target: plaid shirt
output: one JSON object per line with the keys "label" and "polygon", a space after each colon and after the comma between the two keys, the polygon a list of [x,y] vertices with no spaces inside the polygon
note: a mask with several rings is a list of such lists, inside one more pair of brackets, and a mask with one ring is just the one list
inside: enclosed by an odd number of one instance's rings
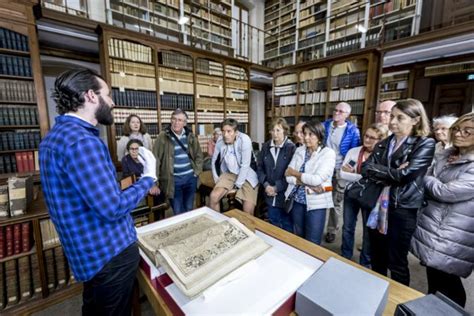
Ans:
{"label": "plaid shirt", "polygon": [[152,178],[146,177],[141,179],[125,191],[121,191],[117,182],[115,169],[106,146],[99,137],[99,129],[75,116],[62,115],[56,118],[56,124],[40,144],[39,157],[42,187],[49,212],[58,233],[67,258],[75,278],[79,281],[87,281],[94,277],[111,259],[137,240],[136,232],[130,212],[146,194],[153,184]]}

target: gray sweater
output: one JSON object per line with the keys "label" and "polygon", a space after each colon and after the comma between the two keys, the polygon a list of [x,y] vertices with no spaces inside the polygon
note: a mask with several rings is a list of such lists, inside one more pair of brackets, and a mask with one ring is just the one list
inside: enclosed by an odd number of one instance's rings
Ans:
{"label": "gray sweater", "polygon": [[430,169],[424,179],[426,204],[420,211],[416,230],[412,240],[412,253],[419,258],[423,264],[436,269],[465,278],[470,275],[474,267],[474,154],[462,156],[456,161],[451,164],[446,161],[455,148],[450,148],[440,153],[436,158],[436,162]]}

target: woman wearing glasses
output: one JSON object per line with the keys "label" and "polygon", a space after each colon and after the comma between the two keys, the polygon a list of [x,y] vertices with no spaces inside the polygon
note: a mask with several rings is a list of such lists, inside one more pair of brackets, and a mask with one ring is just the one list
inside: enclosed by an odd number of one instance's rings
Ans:
{"label": "woman wearing glasses", "polygon": [[435,143],[433,139],[427,137],[430,132],[428,119],[423,106],[418,100],[412,99],[398,101],[392,109],[389,127],[393,134],[376,145],[374,150],[362,167],[362,175],[370,183],[377,183],[379,191],[375,193],[375,205],[368,219],[372,270],[384,275],[390,270],[391,278],[405,285],[409,285],[410,277],[407,258],[411,239],[416,227],[416,220],[417,212],[423,201],[423,178],[433,159]]}
{"label": "woman wearing glasses", "polygon": [[433,119],[433,133],[435,137],[438,142],[435,148],[435,156],[451,146],[449,139],[449,130],[452,125],[457,119],[457,117],[449,115],[438,117]]}
{"label": "woman wearing glasses", "polygon": [[[340,173],[341,179],[349,183],[359,180],[362,176],[360,175],[362,163],[366,161],[372,152],[377,143],[388,136],[388,128],[383,124],[373,123],[366,131],[363,137],[363,146],[351,148],[345,157]],[[353,253],[355,228],[360,207],[357,200],[351,198],[345,195],[343,206],[343,223],[342,236],[341,255],[351,260]],[[362,250],[360,256],[359,263],[366,267],[370,267],[370,262],[368,232],[366,224],[369,213],[367,210],[362,210],[363,232],[363,239]]]}
{"label": "woman wearing glasses", "polygon": [[461,279],[469,276],[474,269],[474,171],[474,113],[471,112],[460,117],[450,128],[450,140],[452,146],[438,155],[436,161],[424,178],[425,198],[426,202],[419,215],[417,226],[412,243],[412,251],[426,267],[428,283],[428,293],[439,291],[464,308],[466,301],[466,294]]}

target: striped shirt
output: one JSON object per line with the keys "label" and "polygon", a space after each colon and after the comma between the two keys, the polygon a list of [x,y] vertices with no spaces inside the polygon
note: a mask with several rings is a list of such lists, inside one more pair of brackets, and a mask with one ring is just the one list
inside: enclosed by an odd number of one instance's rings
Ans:
{"label": "striped shirt", "polygon": [[[176,140],[173,136],[172,139],[174,146],[174,167],[173,174],[176,178],[178,176],[180,177],[192,174],[194,171],[192,167],[191,162],[187,153]],[[180,136],[175,134],[188,151],[188,141],[184,128]],[[174,133],[173,131],[170,132]]]}

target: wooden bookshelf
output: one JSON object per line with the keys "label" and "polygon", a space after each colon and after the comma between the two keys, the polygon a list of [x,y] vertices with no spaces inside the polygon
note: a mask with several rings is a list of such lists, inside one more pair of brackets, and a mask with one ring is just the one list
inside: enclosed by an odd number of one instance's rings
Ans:
{"label": "wooden bookshelf", "polygon": [[380,57],[378,52],[373,50],[366,50],[362,52],[350,54],[340,58],[334,57],[326,58],[318,61],[297,66],[292,66],[280,69],[274,73],[273,90],[273,108],[266,116],[275,117],[281,116],[286,119],[290,126],[294,127],[298,120],[308,120],[314,118],[323,121],[331,117],[334,107],[340,102],[348,102],[352,108],[350,119],[362,130],[371,122],[373,117],[379,90],[377,77],[380,67]]}
{"label": "wooden bookshelf", "polygon": [[403,71],[383,73],[382,76],[379,97],[379,102],[383,101],[388,100],[396,101],[402,99],[406,99],[408,96],[408,91],[410,71],[408,70],[401,70]]}
{"label": "wooden bookshelf", "polygon": [[0,128],[0,174],[8,175],[18,173],[35,171],[34,161],[30,164],[24,164],[19,159],[22,153],[31,152],[31,159],[37,150],[41,136],[45,134],[49,128],[49,123],[46,106],[36,30],[33,23],[34,19],[31,5],[26,4],[16,5],[11,3],[2,5],[4,18],[0,21]]}
{"label": "wooden bookshelf", "polygon": [[[282,1],[265,1],[265,21],[264,28],[267,33],[264,46],[264,64],[270,67],[278,68],[297,63],[302,63],[378,45],[383,42],[387,42],[418,34],[418,27],[415,17],[421,13],[421,1],[411,0],[376,0],[366,1],[344,0],[304,0]],[[295,11],[290,20],[295,22],[295,27],[286,26],[288,22],[288,15]]]}
{"label": "wooden bookshelf", "polygon": [[[110,42],[115,43],[120,41],[143,46],[150,50],[153,57],[137,62],[127,59],[127,63],[134,62],[142,68],[147,68],[146,77],[154,80],[155,85],[154,89],[143,90],[148,94],[146,106],[133,101],[136,97],[124,98],[129,102],[120,102],[117,97],[122,89],[116,85],[112,84],[114,91],[114,101],[118,106],[114,110],[116,124],[108,132],[111,155],[116,160],[116,141],[120,132],[120,125],[130,113],[134,113],[140,116],[149,129],[155,128],[156,134],[169,125],[172,111],[178,107],[186,111],[189,117],[188,125],[199,138],[203,148],[212,134],[212,130],[216,127],[227,117],[233,117],[242,124],[238,127],[249,134],[250,129],[248,117],[249,109],[248,105],[250,85],[249,76],[249,64],[245,62],[235,62],[224,56],[211,58],[196,49],[173,46],[146,35],[139,36],[127,31],[119,31],[106,26],[102,26],[97,30],[100,34],[101,62],[103,66],[103,73],[108,81],[112,82],[113,69],[111,63],[118,58],[111,55],[110,51],[116,48],[108,46]],[[134,93],[142,91],[137,89]],[[122,70],[118,69],[119,75]]]}

